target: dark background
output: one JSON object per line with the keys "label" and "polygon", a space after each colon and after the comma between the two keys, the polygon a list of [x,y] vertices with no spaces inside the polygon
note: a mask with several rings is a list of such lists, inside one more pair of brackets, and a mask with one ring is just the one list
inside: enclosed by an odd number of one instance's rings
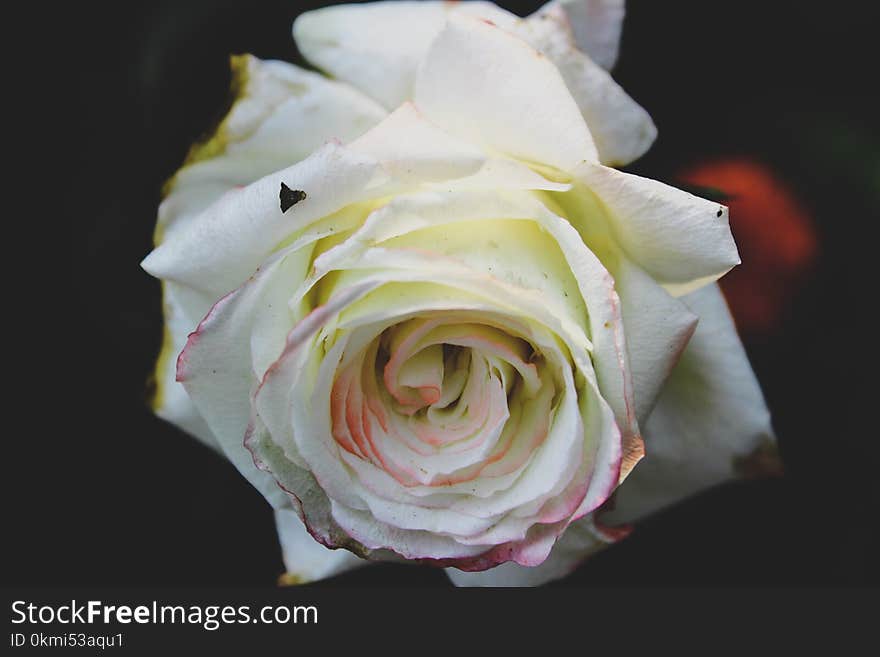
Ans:
{"label": "dark background", "polygon": [[[63,81],[72,87],[60,101],[74,167],[64,175],[70,189],[63,215],[53,210],[55,190],[48,180],[43,213],[63,227],[43,236],[61,235],[64,254],[57,289],[45,300],[67,310],[49,329],[55,360],[21,375],[31,403],[7,411],[24,419],[25,428],[7,434],[4,460],[10,473],[4,552],[6,585],[274,585],[283,568],[269,506],[230,465],[174,428],[153,417],[145,404],[145,384],[158,349],[161,327],[159,284],[137,266],[149,251],[161,183],[176,170],[191,143],[220,116],[227,96],[229,53],[299,61],[289,30],[296,14],[323,3],[266,0],[75,3],[75,15],[51,18],[71,39],[57,55],[47,88]],[[714,156],[745,154],[764,162],[791,186],[811,215],[820,251],[806,284],[791,293],[775,329],[745,341],[773,414],[787,473],[784,478],[732,484],[703,494],[643,523],[630,538],[590,560],[561,585],[611,586],[878,585],[877,384],[868,374],[868,345],[877,340],[874,229],[880,205],[880,159],[874,23],[862,3],[634,1],[629,4],[616,80],[652,114],[661,134],[655,145],[631,170],[672,183],[681,168]],[[441,570],[380,564],[334,579],[324,585],[385,586],[448,586]],[[523,15],[540,3],[508,2],[503,5]]]}

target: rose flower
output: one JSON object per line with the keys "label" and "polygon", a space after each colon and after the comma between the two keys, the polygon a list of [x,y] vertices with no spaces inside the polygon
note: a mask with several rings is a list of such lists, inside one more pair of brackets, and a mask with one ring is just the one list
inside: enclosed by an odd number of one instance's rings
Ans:
{"label": "rose flower", "polygon": [[524,585],[558,578],[622,533],[621,526],[737,473],[735,463],[772,437],[767,409],[715,281],[739,261],[724,206],[610,167],[630,163],[649,147],[656,133],[650,118],[605,72],[615,59],[623,12],[621,2],[553,2],[524,20],[488,3],[394,2],[330,7],[301,15],[292,29],[303,56],[333,78],[278,61],[233,57],[235,103],[211,139],[193,149],[160,207],[155,248],[142,265],[162,282],[167,333],[157,367],[156,413],[223,453],[274,507],[290,580],[314,581],[368,560],[410,561],[445,567],[456,584]]}

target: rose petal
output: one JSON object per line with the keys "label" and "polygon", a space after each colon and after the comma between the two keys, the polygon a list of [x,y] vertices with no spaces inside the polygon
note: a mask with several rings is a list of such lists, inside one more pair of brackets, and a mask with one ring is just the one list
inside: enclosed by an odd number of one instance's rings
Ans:
{"label": "rose petal", "polygon": [[345,549],[332,550],[325,547],[318,542],[309,534],[298,515],[292,510],[278,508],[275,512],[276,525],[286,571],[284,578],[285,583],[303,584],[331,577],[361,566],[368,563]]}
{"label": "rose petal", "polygon": [[327,141],[334,139],[345,141],[358,137],[382,120],[386,114],[385,110],[353,88],[282,61],[264,61],[250,55],[232,57],[233,89],[236,94],[231,109],[209,140],[193,148],[183,166],[168,183],[168,195],[160,205],[157,232],[163,241],[232,188],[248,184],[268,174],[288,167],[304,159]]}
{"label": "rose petal", "polygon": [[621,254],[613,264],[609,264],[621,302],[621,311],[629,358],[629,369],[632,375],[636,416],[640,423],[647,418],[663,385],[677,362],[696,328],[698,319],[681,299],[674,298],[640,268]]}
{"label": "rose petal", "polygon": [[343,80],[376,99],[390,110],[412,98],[417,67],[432,41],[442,29],[450,12],[464,12],[488,19],[507,22],[516,20],[515,16],[489,2],[412,2],[403,1],[336,5],[302,13],[294,22],[293,35],[299,49],[305,58],[337,79]]}
{"label": "rose petal", "polygon": [[[294,36],[305,57],[335,77],[345,81],[377,99],[389,110],[414,97],[418,67],[449,19],[459,16],[481,19],[521,38],[546,55],[558,67],[596,142],[602,162],[612,165],[626,164],[643,154],[656,137],[656,130],[648,114],[624,92],[604,70],[616,55],[624,7],[619,0],[575,0],[571,2],[552,2],[525,20],[488,2],[380,2],[329,7],[303,13],[294,24]],[[497,78],[504,79],[506,74],[501,69]],[[511,76],[522,74],[511,69]]]}
{"label": "rose petal", "polygon": [[451,15],[445,28],[434,41],[419,69],[414,98],[417,105],[429,119],[446,129],[473,142],[524,160],[544,164],[569,172],[582,161],[596,162],[598,156],[592,136],[560,73],[550,60],[521,39],[491,24],[461,15]]}
{"label": "rose petal", "polygon": [[[432,127],[410,109],[402,108],[386,119],[393,127],[399,145],[391,150],[368,133],[349,148],[329,143],[298,164],[267,176],[244,188],[229,193],[177,232],[174,239],[161,243],[142,263],[142,267],[154,276],[183,284],[215,299],[240,285],[282,241],[350,204],[404,191],[421,180],[428,181],[439,175],[447,177],[464,177],[474,174],[483,163],[473,148],[450,140],[441,130]],[[279,208],[278,195],[281,183],[306,193],[306,198],[285,212]],[[387,128],[383,123],[375,128],[381,135]]]}
{"label": "rose petal", "polygon": [[177,356],[186,344],[187,337],[198,321],[187,314],[176,293],[176,286],[166,282],[162,282],[165,325],[161,350],[157,359],[154,377],[156,388],[151,401],[152,408],[156,415],[197,438],[206,445],[220,452],[220,446],[210,429],[190,399],[184,388],[176,379]]}
{"label": "rose petal", "polygon": [[[514,31],[551,59],[558,69],[576,103],[580,109],[593,137],[602,163],[609,166],[623,166],[637,159],[649,149],[657,135],[657,130],[648,113],[631,98],[613,79],[610,74],[577,47],[571,25],[562,4],[551,3],[537,15],[520,24]],[[567,5],[596,5],[599,3],[574,0]]]}
{"label": "rose petal", "polygon": [[218,301],[189,338],[177,361],[177,377],[212,431],[225,455],[239,470],[276,508],[290,505],[289,500],[270,476],[255,467],[251,455],[242,444],[248,426],[251,390],[256,380],[252,368],[251,341],[254,318],[265,310],[265,305],[273,293],[272,287],[288,285],[287,277],[301,268],[301,254],[284,254],[265,264],[260,273],[247,281],[243,286]]}
{"label": "rose petal", "polygon": [[[585,163],[575,172],[575,176],[606,208],[612,233],[627,256],[676,296],[699,288],[717,279],[741,261],[729,228],[727,208],[659,182],[600,165]],[[595,200],[582,199],[587,204]]]}
{"label": "rose petal", "polygon": [[444,182],[477,172],[486,160],[485,153],[468,142],[456,139],[427,120],[412,103],[406,102],[389,115],[383,122],[349,145],[353,151],[363,153],[382,162],[384,167],[398,182],[417,183],[440,181]]}
{"label": "rose petal", "polygon": [[706,488],[737,477],[737,460],[748,455],[764,444],[774,440],[769,414],[759,386],[740,341],[720,290],[714,284],[682,298],[701,319],[695,333],[663,391],[645,426],[646,457],[616,492],[614,507],[602,517],[607,523],[622,523],[634,521]]}
{"label": "rose petal", "polygon": [[589,55],[590,59],[603,68],[610,71],[617,59],[625,11],[624,0],[553,0],[541,8],[526,20],[533,21],[545,15],[563,11],[572,29],[576,43],[580,49]]}
{"label": "rose petal", "polygon": [[[286,169],[269,175],[242,189],[229,193],[185,226],[170,240],[163,242],[142,261],[142,267],[154,276],[183,284],[214,298],[233,290],[246,279],[284,238],[315,221],[367,196],[365,189],[379,177],[384,176],[379,162],[373,158],[355,153],[336,144],[328,144],[307,159]],[[286,214],[279,209],[278,194],[282,181],[292,189],[304,190],[308,196]]]}

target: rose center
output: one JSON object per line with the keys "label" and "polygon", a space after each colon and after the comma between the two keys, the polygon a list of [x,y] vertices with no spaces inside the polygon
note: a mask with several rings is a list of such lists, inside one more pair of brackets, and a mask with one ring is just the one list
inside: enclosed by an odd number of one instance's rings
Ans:
{"label": "rose center", "polygon": [[[543,424],[532,421],[538,407],[547,418],[555,401],[557,387],[553,377],[545,377],[544,360],[528,341],[492,325],[443,317],[429,317],[405,321],[386,329],[371,341],[366,349],[338,372],[332,399],[334,437],[342,449],[383,469],[405,485],[434,485],[467,480],[510,453],[516,456],[495,469],[518,466],[536,444],[543,440]],[[524,434],[528,443],[524,449],[512,449]],[[528,420],[527,431],[521,428]]]}

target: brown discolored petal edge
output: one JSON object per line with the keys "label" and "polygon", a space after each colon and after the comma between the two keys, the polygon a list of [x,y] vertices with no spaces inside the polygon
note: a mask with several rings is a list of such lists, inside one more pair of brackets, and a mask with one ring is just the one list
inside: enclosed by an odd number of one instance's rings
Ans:
{"label": "brown discolored petal edge", "polygon": [[282,587],[297,586],[306,583],[301,577],[292,573],[285,573],[280,574],[277,581],[277,586]]}
{"label": "brown discolored petal edge", "polygon": [[[229,135],[227,129],[229,119],[235,106],[245,95],[250,78],[248,64],[252,56],[247,54],[231,54],[229,58],[230,70],[230,79],[229,88],[224,105],[214,118],[211,124],[189,148],[180,169],[204,160],[216,157],[224,153],[229,143]],[[177,181],[179,170],[164,182],[161,188],[161,195],[163,199],[170,195]]]}
{"label": "brown discolored petal edge", "polygon": [[759,479],[779,477],[784,476],[784,465],[776,442],[769,440],[765,440],[749,454],[734,458],[733,463],[734,471],[740,476],[747,479]]}
{"label": "brown discolored petal edge", "polygon": [[645,444],[640,434],[634,434],[624,439],[618,484],[622,483],[636,465],[645,455]]}

